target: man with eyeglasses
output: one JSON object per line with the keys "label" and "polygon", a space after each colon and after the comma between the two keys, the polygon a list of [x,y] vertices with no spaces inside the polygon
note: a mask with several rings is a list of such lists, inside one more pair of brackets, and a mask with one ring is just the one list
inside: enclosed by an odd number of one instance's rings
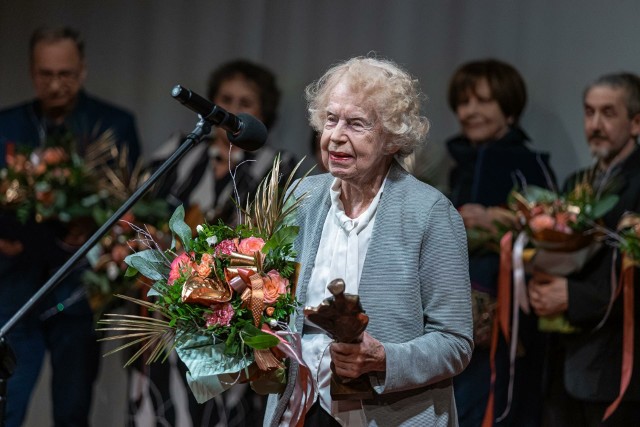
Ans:
{"label": "man with eyeglasses", "polygon": [[[89,145],[108,129],[112,131],[119,147],[128,146],[129,163],[134,165],[139,153],[139,143],[133,115],[126,111],[88,95],[83,89],[86,73],[83,42],[76,30],[65,28],[35,30],[30,43],[30,70],[36,96],[34,100],[0,111],[0,169],[6,164],[6,154],[22,146],[31,149],[44,146],[52,141],[71,134],[78,154],[83,155]],[[88,426],[93,386],[98,371],[99,350],[94,329],[93,315],[80,281],[84,266],[74,270],[39,304],[8,333],[7,341],[16,354],[17,366],[8,383],[5,423],[6,427],[19,427],[24,421],[30,398],[41,369],[45,354],[49,352],[52,368],[52,382],[53,424],[57,426]],[[9,214],[0,212],[0,324],[4,325],[60,265],[83,241],[82,237],[73,240],[56,226],[33,223],[22,224]]]}
{"label": "man with eyeglasses", "polygon": [[[54,29],[40,28],[33,33],[30,43],[30,70],[36,96],[34,100],[0,111],[0,141],[34,147],[45,143],[47,138],[63,131],[71,131],[75,137],[78,151],[82,154],[89,143],[94,140],[105,130],[110,129],[114,132],[119,145],[128,145],[130,162],[135,162],[139,154],[139,143],[133,116],[122,109],[88,95],[82,88],[87,74],[84,53],[84,43],[78,32],[68,27]],[[0,166],[4,164],[4,156],[1,157]]]}

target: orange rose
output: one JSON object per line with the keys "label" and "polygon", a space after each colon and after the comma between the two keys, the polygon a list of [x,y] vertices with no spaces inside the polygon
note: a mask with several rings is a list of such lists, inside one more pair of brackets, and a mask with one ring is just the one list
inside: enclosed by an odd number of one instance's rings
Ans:
{"label": "orange rose", "polygon": [[288,284],[288,280],[283,278],[279,274],[276,270],[272,270],[268,272],[266,277],[263,277],[263,289],[264,295],[263,299],[265,304],[273,304],[278,298],[281,294],[287,293],[286,292]]}
{"label": "orange rose", "polygon": [[46,148],[42,154],[42,162],[48,165],[53,165],[58,164],[66,160],[67,156],[63,149],[55,147],[50,148]]}
{"label": "orange rose", "polygon": [[547,214],[541,214],[534,217],[530,219],[529,224],[530,229],[534,232],[538,232],[543,230],[550,229],[548,230],[554,229],[555,223],[554,218]]}
{"label": "orange rose", "polygon": [[265,243],[263,239],[255,237],[250,237],[242,240],[238,245],[238,250],[241,254],[248,255],[252,255],[256,252],[259,252],[261,250]]}
{"label": "orange rose", "polygon": [[214,259],[212,255],[208,253],[202,255],[200,264],[195,267],[197,274],[202,277],[205,278],[209,276],[212,270],[212,267],[214,263]]}

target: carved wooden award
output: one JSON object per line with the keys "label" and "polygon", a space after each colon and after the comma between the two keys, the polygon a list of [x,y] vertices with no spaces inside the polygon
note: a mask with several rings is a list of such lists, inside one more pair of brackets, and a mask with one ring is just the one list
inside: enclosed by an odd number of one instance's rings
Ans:
{"label": "carved wooden award", "polygon": [[[369,319],[362,307],[358,295],[344,294],[345,284],[342,279],[334,279],[327,287],[333,296],[325,299],[318,307],[306,307],[303,312],[308,320],[326,332],[328,336],[337,342],[348,343],[359,343],[362,339],[362,335],[368,324]],[[330,388],[330,393],[333,400],[360,400],[373,398],[374,393],[369,381],[368,374],[364,374],[357,378],[344,378],[336,375],[332,362],[331,367],[332,373]]]}

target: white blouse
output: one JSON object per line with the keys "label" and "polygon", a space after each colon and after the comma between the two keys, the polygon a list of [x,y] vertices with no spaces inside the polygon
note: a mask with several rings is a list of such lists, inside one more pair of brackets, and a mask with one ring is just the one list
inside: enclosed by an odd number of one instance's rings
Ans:
{"label": "white blouse", "polygon": [[[308,286],[305,305],[314,307],[320,304],[324,299],[332,296],[326,286],[333,280],[342,277],[346,286],[345,293],[357,294],[360,279],[375,220],[375,216],[380,197],[383,191],[386,179],[368,208],[358,218],[352,219],[345,214],[343,205],[340,199],[342,181],[336,177],[331,187],[331,206],[324,223],[315,263]],[[365,426],[366,422],[360,401],[332,401],[329,388],[331,375],[330,366],[331,359],[328,347],[333,340],[312,325],[306,326],[302,336],[302,357],[313,374],[321,406],[342,425],[357,426]]]}

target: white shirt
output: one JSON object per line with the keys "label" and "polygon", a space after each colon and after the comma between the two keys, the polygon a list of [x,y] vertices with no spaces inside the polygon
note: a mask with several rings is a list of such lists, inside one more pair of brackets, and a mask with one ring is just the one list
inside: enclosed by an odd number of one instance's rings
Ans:
{"label": "white shirt", "polygon": [[[358,218],[352,219],[345,214],[343,205],[340,199],[342,181],[336,177],[330,189],[331,206],[325,220],[314,267],[308,285],[305,305],[314,307],[320,304],[324,299],[332,296],[326,287],[333,279],[342,278],[346,286],[345,293],[357,294],[360,279],[375,220],[378,203],[384,187],[385,180],[368,208]],[[320,333],[302,335],[302,357],[312,373],[316,385],[321,406],[342,425],[357,426],[366,426],[366,419],[360,401],[332,401],[329,388],[331,375],[329,345],[332,341],[326,334]]]}

